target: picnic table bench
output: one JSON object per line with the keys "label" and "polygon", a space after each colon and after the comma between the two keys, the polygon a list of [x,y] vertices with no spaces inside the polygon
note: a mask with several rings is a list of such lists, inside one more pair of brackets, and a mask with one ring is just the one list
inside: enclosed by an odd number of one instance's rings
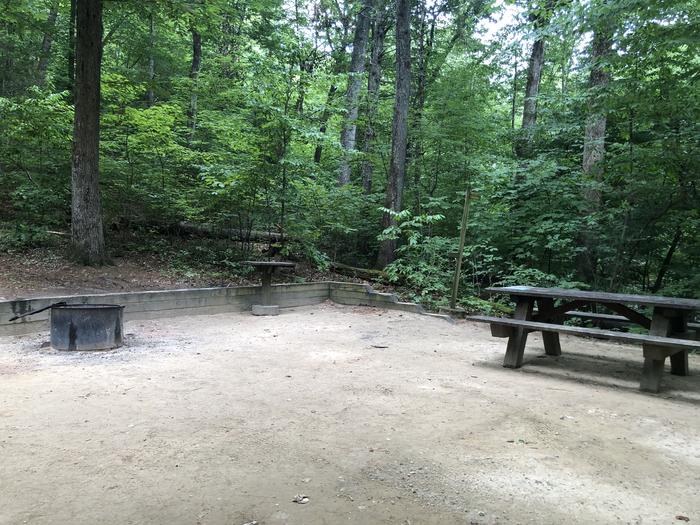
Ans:
{"label": "picnic table bench", "polygon": [[[596,312],[580,311],[571,311],[564,314],[566,318],[575,319],[580,319],[591,323],[597,326],[604,326],[609,325],[615,327],[622,327],[631,324],[630,320],[623,316],[619,315]],[[700,341],[700,322],[696,321],[688,321],[687,327],[690,332],[694,332],[694,336],[696,340]]]}
{"label": "picnic table bench", "polygon": [[[509,294],[516,305],[513,317],[469,316],[469,320],[490,324],[492,335],[496,337],[507,337],[508,341],[503,367],[519,368],[522,364],[527,335],[531,331],[541,331],[546,355],[561,356],[559,333],[608,339],[621,342],[642,344],[644,360],[640,389],[644,391],[659,392],[666,357],[670,357],[672,375],[688,375],[688,350],[700,349],[700,342],[696,341],[692,329],[699,327],[690,321],[695,312],[700,312],[700,300],[666,297],[522,286],[512,286],[486,289],[489,294]],[[648,330],[648,334],[640,334],[564,325],[563,321],[566,316],[621,321],[638,325]],[[580,307],[600,305],[616,314],[601,314],[577,311]],[[636,305],[653,309],[651,318],[627,305]]]}

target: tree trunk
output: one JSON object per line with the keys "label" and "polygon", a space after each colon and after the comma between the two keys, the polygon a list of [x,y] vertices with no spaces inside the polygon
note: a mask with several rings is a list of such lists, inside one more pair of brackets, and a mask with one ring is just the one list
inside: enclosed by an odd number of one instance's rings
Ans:
{"label": "tree trunk", "polygon": [[41,52],[37,68],[37,83],[40,87],[45,84],[47,71],[53,39],[58,11],[58,2],[54,2],[50,8],[45,30],[43,38]]}
{"label": "tree trunk", "polygon": [[70,0],[70,7],[69,21],[68,36],[67,71],[67,75],[68,91],[74,95],[75,73],[75,30],[76,20],[77,0]]}
{"label": "tree trunk", "polygon": [[[332,23],[327,11],[324,16],[325,18],[324,22],[327,32],[328,45],[331,50],[331,56],[333,60],[332,74],[335,75],[345,70],[344,60],[347,55],[346,49],[349,44],[349,39],[350,17],[344,14],[340,4],[336,2],[335,5],[338,10],[337,15],[342,27],[338,44],[334,45],[331,35],[331,27]],[[320,135],[324,137],[327,129],[327,125],[331,115],[331,107],[337,92],[337,86],[332,82],[327,93],[326,103],[320,119],[319,128]],[[322,155],[323,145],[323,138],[316,146],[314,153],[314,163],[320,163]],[[343,1],[343,6],[347,7],[347,3]]]}
{"label": "tree trunk", "polygon": [[[583,192],[584,212],[587,216],[599,211],[602,197],[599,188],[604,168],[605,140],[607,118],[604,101],[604,91],[610,80],[610,75],[606,62],[611,54],[612,46],[612,30],[607,21],[603,21],[595,30],[591,50],[591,67],[589,81],[589,107],[585,130],[582,165],[583,176],[586,179]],[[598,273],[597,264],[597,251],[595,245],[595,236],[590,232],[582,232],[583,237],[582,242],[585,248],[579,258],[579,271],[587,282],[595,285]]]}
{"label": "tree trunk", "polygon": [[537,119],[538,97],[544,60],[545,44],[545,39],[541,32],[548,24],[550,16],[549,11],[554,6],[551,0],[530,16],[536,34],[528,64],[527,76],[523,109],[523,116],[521,126],[521,134],[516,141],[515,149],[517,157],[528,157],[532,155],[533,149],[534,133]]}
{"label": "tree trunk", "polygon": [[658,273],[654,283],[650,288],[650,292],[655,294],[661,289],[665,275],[670,267],[673,256],[682,238],[682,228],[678,226]]}
{"label": "tree trunk", "polygon": [[416,200],[415,212],[420,214],[420,207],[421,195],[420,188],[423,151],[422,134],[422,122],[426,99],[428,76],[428,66],[431,57],[438,10],[434,12],[428,28],[426,0],[421,0],[420,5],[420,21],[419,26],[416,76],[414,101],[410,105],[413,109],[412,130],[412,149],[410,157],[412,161],[414,191]]}
{"label": "tree trunk", "polygon": [[106,255],[103,232],[99,183],[100,84],[102,49],[102,0],[76,0],[76,24],[77,28],[76,45],[75,111],[72,168],[72,217],[71,228],[73,247],[78,258],[85,264],[100,265],[106,263]]}
{"label": "tree trunk", "polygon": [[189,110],[188,115],[190,123],[190,141],[193,140],[197,122],[198,85],[198,77],[201,65],[201,54],[202,50],[201,45],[201,34],[193,27],[191,28],[192,40],[192,60],[190,74],[190,78],[192,81],[192,90]]}
{"label": "tree trunk", "polygon": [[543,38],[538,38],[534,43],[529,61],[524,102],[522,128],[527,129],[535,126],[537,118],[537,98],[539,91],[542,70],[544,63],[544,55],[545,43]]}
{"label": "tree trunk", "polygon": [[[610,80],[610,74],[605,62],[609,58],[612,47],[612,37],[610,29],[601,29],[596,31],[593,38],[591,58],[591,68],[589,80],[589,89],[590,93],[588,117],[586,121],[584,143],[582,167],[584,174],[595,181],[599,181],[603,171],[603,164],[605,153],[605,138],[607,119],[607,115],[604,107],[602,91],[606,88]],[[601,196],[599,190],[588,190],[584,196],[594,209],[598,208]]]}
{"label": "tree trunk", "polygon": [[343,151],[338,179],[338,185],[344,185],[349,184],[351,176],[350,156],[356,145],[356,132],[359,107],[359,97],[363,79],[362,75],[365,70],[365,61],[366,49],[369,31],[370,17],[373,6],[373,0],[364,0],[357,17],[353,43],[353,48],[349,70],[349,76],[346,94],[346,115],[340,138],[341,147]]}
{"label": "tree trunk", "polygon": [[[385,208],[397,212],[401,210],[406,164],[406,158],[408,127],[408,113],[410,90],[410,67],[411,63],[410,46],[410,0],[397,0],[396,5],[396,84],[395,101],[392,130],[392,152],[389,176],[386,189]],[[393,261],[395,257],[396,240],[388,239],[381,242],[378,257],[378,265],[382,268]],[[383,228],[385,229],[396,224],[395,218],[386,212],[383,217]]]}
{"label": "tree trunk", "polygon": [[149,48],[148,77],[147,106],[150,107],[154,105],[155,101],[154,89],[155,67],[154,49],[155,47],[155,27],[153,14],[152,11],[149,15]]}
{"label": "tree trunk", "polygon": [[514,66],[513,81],[512,85],[513,89],[512,91],[511,110],[511,130],[515,131],[515,117],[516,111],[517,89],[518,69],[517,56],[514,61]]}
{"label": "tree trunk", "polygon": [[[321,135],[325,135],[327,128],[327,123],[330,117],[330,107],[337,91],[337,85],[331,84],[328,92],[324,109],[322,113],[319,131]],[[315,148],[314,153],[314,163],[320,163],[322,155],[322,151],[323,147],[322,143],[318,143]]]}
{"label": "tree trunk", "polygon": [[384,4],[377,8],[377,14],[372,26],[372,47],[368,80],[366,118],[366,126],[364,132],[363,150],[364,156],[361,168],[363,189],[365,194],[370,194],[372,189],[373,161],[368,157],[373,153],[375,136],[374,121],[379,102],[379,97],[382,74],[382,60],[384,53],[384,46],[385,38],[389,28],[387,13]]}

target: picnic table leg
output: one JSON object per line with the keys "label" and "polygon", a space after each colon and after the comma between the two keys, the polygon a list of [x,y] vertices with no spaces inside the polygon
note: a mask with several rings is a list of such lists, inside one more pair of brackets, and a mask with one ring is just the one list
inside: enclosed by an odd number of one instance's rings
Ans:
{"label": "picnic table leg", "polygon": [[[661,347],[647,344],[643,344],[644,363],[640,385],[640,390],[655,393],[659,392],[667,350]],[[671,330],[671,321],[660,308],[655,308],[652,318],[651,326],[649,332],[650,335],[667,336]]]}
{"label": "picnic table leg", "polygon": [[[528,331],[522,328],[514,328],[508,340],[503,366],[509,368],[518,368],[522,366],[524,352]],[[531,320],[532,314],[534,299],[529,297],[518,297],[516,307],[513,318],[521,320]]]}
{"label": "picnic table leg", "polygon": [[657,359],[645,356],[641,380],[640,383],[640,390],[654,393],[658,393],[660,389],[661,379],[663,373],[665,358],[663,357]]}
{"label": "picnic table leg", "polygon": [[[689,375],[688,354],[687,349],[674,354],[670,357],[671,365],[671,374],[676,375],[685,376]],[[677,315],[671,321],[671,334],[683,334],[687,332],[688,328],[688,314],[684,312],[677,312]]]}
{"label": "picnic table leg", "polygon": [[688,350],[684,350],[674,354],[670,357],[671,365],[671,374],[676,375],[685,376],[689,375]]}
{"label": "picnic table leg", "polygon": [[[555,332],[542,332],[542,336],[546,355],[555,356],[561,356],[561,351],[559,333]],[[548,319],[548,314],[554,309],[554,300],[550,298],[538,298],[537,301],[539,313],[547,322],[561,324],[561,318],[554,318]]]}
{"label": "picnic table leg", "polygon": [[261,273],[261,296],[262,305],[266,306],[270,306],[272,301],[271,299],[272,293],[271,283],[272,279],[272,268],[265,268]]}

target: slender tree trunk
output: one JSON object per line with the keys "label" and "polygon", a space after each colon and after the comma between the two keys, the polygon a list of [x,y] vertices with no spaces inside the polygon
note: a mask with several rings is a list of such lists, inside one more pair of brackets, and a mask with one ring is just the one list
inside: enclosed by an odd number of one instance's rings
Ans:
{"label": "slender tree trunk", "polygon": [[[319,128],[320,135],[325,135],[327,128],[327,123],[330,117],[331,108],[330,108],[337,91],[337,87],[335,84],[331,84],[328,92],[324,109],[321,116],[321,120]],[[320,163],[322,155],[323,146],[322,143],[318,143],[315,148],[314,153],[314,163]]]}
{"label": "slender tree trunk", "polygon": [[45,83],[48,66],[58,12],[58,2],[54,2],[50,8],[43,38],[41,51],[39,61],[37,67],[37,83],[40,87]]}
{"label": "slender tree trunk", "polygon": [[75,72],[75,48],[76,44],[75,39],[76,14],[77,8],[77,0],[70,0],[70,8],[68,32],[68,41],[67,48],[68,46],[67,61],[67,75],[68,89],[74,96]]}
{"label": "slender tree trunk", "polygon": [[[397,212],[401,210],[404,182],[405,178],[408,125],[408,111],[409,105],[411,72],[410,37],[410,0],[397,0],[396,5],[396,86],[395,101],[392,130],[392,151],[390,168],[386,191],[385,208]],[[388,239],[381,242],[378,257],[378,265],[382,268],[393,261],[395,257],[396,240]],[[383,217],[383,225],[384,229],[396,224],[396,219],[386,212]]]}
{"label": "slender tree trunk", "polygon": [[300,115],[304,113],[304,103],[309,82],[313,75],[315,64],[315,54],[301,61],[299,65],[299,76],[297,97],[295,105],[295,112]]}
{"label": "slender tree trunk", "polygon": [[357,17],[353,42],[353,48],[349,70],[349,76],[346,94],[346,115],[340,138],[343,155],[341,159],[338,181],[339,186],[349,184],[351,177],[350,157],[356,145],[356,132],[359,107],[359,97],[363,80],[362,75],[365,71],[366,49],[369,31],[371,12],[373,8],[373,0],[364,0]]}
{"label": "slender tree trunk", "polygon": [[[588,216],[599,211],[602,197],[599,187],[604,169],[605,141],[607,118],[604,100],[605,96],[604,91],[610,80],[610,74],[606,62],[611,54],[612,46],[612,31],[607,21],[603,21],[596,29],[594,33],[591,51],[591,65],[589,81],[589,109],[585,127],[582,167],[583,174],[586,181],[583,192],[584,212]],[[582,232],[583,236],[582,242],[585,248],[579,257],[579,270],[586,281],[595,285],[598,276],[597,259],[597,252],[595,244],[595,235],[591,232]]]}
{"label": "slender tree trunk", "polygon": [[[333,60],[332,74],[335,75],[345,70],[344,62],[347,55],[347,48],[349,44],[349,38],[351,22],[350,17],[345,14],[340,4],[336,2],[335,4],[338,10],[337,15],[341,24],[339,43],[335,46],[332,40],[330,29],[331,21],[328,12],[324,15],[328,42]],[[328,121],[331,115],[332,105],[337,93],[337,86],[332,82],[327,93],[326,103],[320,119],[319,128],[320,134],[325,137]],[[322,155],[323,145],[321,140],[316,146],[314,153],[314,163],[320,163]],[[343,6],[347,8],[348,4],[343,1]]]}
{"label": "slender tree trunk", "polygon": [[100,265],[106,263],[106,255],[103,232],[99,183],[100,84],[102,49],[102,0],[76,0],[76,23],[77,29],[76,46],[75,111],[72,168],[72,218],[71,227],[73,247],[78,258],[85,264]]}
{"label": "slender tree trunk", "polygon": [[514,61],[513,84],[512,82],[513,91],[512,89],[511,112],[511,130],[515,131],[515,117],[516,111],[517,91],[518,65],[516,56]]}
{"label": "slender tree trunk", "polygon": [[548,10],[552,8],[553,1],[548,1],[540,10],[530,17],[536,32],[536,38],[533,44],[528,64],[527,76],[521,128],[521,135],[516,141],[516,155],[520,157],[530,157],[533,151],[534,133],[537,119],[538,97],[544,60],[545,44],[545,39],[541,32],[549,23],[549,15]]}
{"label": "slender tree trunk", "polygon": [[155,41],[155,27],[153,13],[152,11],[149,15],[149,51],[148,74],[147,106],[150,107],[154,105],[155,101],[154,89],[155,69],[155,59],[154,55]]}
{"label": "slender tree trunk", "polygon": [[377,8],[377,14],[372,26],[372,47],[368,80],[366,126],[364,132],[363,149],[364,157],[361,168],[363,189],[365,194],[370,194],[372,189],[373,161],[369,158],[373,152],[376,133],[374,128],[375,116],[378,107],[382,73],[382,60],[384,53],[384,46],[385,38],[389,28],[387,13],[384,4]]}
{"label": "slender tree trunk", "polygon": [[201,65],[201,34],[193,27],[191,28],[192,42],[192,58],[190,74],[190,78],[192,81],[192,89],[190,103],[190,107],[188,113],[190,124],[190,141],[193,140],[197,122],[198,85],[198,78]]}
{"label": "slender tree trunk", "polygon": [[650,289],[651,293],[657,293],[661,288],[663,284],[663,280],[667,272],[670,267],[673,256],[682,238],[682,229],[679,225],[676,230],[673,238],[662,263],[654,283]]}

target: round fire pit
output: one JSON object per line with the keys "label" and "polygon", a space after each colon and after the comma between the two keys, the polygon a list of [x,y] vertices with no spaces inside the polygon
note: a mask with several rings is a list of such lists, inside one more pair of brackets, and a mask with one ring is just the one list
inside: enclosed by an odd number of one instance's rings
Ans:
{"label": "round fire pit", "polygon": [[55,305],[51,307],[50,322],[50,343],[53,348],[59,350],[103,350],[116,348],[122,345],[123,320],[123,310],[124,306],[107,304],[74,304],[70,305]]}

